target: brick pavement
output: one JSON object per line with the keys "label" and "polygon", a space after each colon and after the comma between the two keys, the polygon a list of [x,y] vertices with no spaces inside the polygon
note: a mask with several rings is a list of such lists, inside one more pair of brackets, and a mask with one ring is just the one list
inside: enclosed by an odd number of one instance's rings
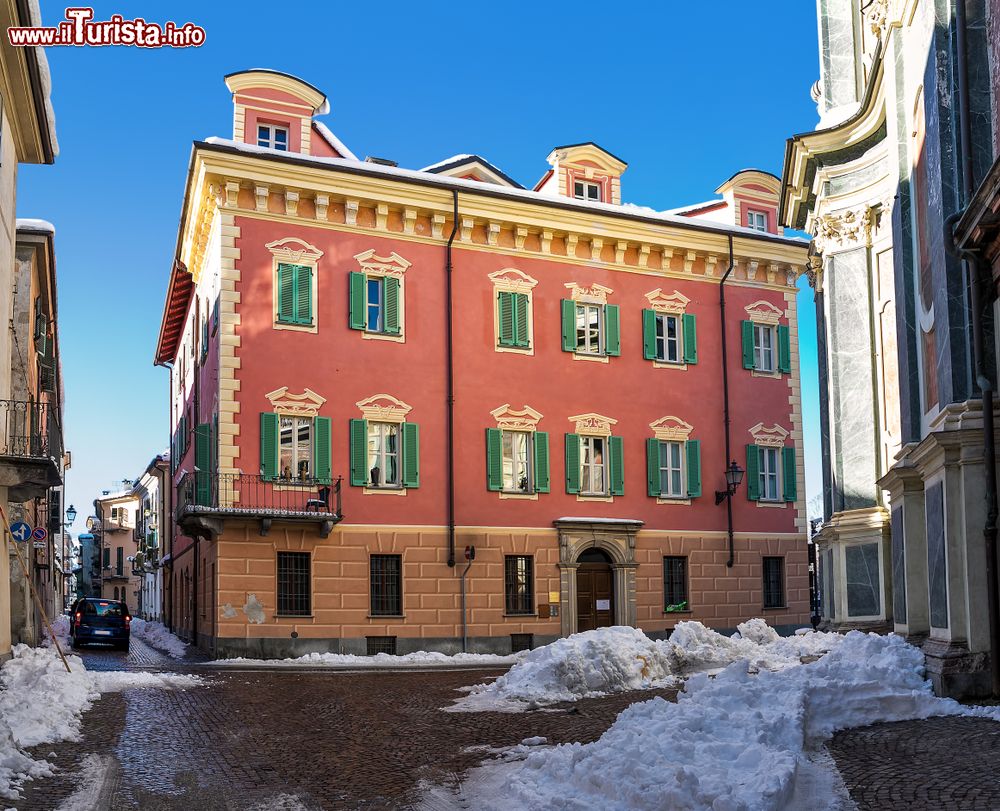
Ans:
{"label": "brick pavement", "polygon": [[85,716],[83,741],[38,747],[33,754],[53,760],[61,770],[56,776],[27,787],[23,800],[15,805],[21,811],[53,810],[79,787],[81,760],[94,755],[107,767],[105,796],[112,811],[175,809],[206,811],[274,807],[281,793],[293,794],[308,809],[360,808],[364,809],[405,808],[417,799],[415,789],[422,780],[450,785],[483,759],[483,754],[464,750],[476,746],[506,747],[532,736],[545,736],[551,743],[596,740],[628,704],[660,694],[671,697],[673,691],[647,691],[584,701],[552,711],[519,714],[439,712],[459,695],[456,688],[485,680],[502,672],[462,671],[353,673],[222,672],[210,671],[209,686],[185,691],[137,690],[105,695]]}

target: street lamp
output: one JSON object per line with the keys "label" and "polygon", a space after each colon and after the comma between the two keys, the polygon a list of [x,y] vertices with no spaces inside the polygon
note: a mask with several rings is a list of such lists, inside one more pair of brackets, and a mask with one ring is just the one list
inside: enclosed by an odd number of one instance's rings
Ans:
{"label": "street lamp", "polygon": [[725,500],[735,494],[743,479],[745,472],[734,459],[726,470],[725,475],[727,489],[724,491],[716,491],[715,496],[715,501],[716,505],[720,504]]}
{"label": "street lamp", "polygon": [[74,522],[77,515],[77,512],[72,503],[66,511],[66,517],[70,525]]}

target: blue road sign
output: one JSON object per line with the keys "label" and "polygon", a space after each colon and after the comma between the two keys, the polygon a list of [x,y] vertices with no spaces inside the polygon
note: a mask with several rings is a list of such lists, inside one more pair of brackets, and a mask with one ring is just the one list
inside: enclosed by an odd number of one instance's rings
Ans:
{"label": "blue road sign", "polygon": [[20,521],[13,524],[10,528],[11,534],[14,539],[19,542],[26,542],[32,537],[32,529],[26,522]]}

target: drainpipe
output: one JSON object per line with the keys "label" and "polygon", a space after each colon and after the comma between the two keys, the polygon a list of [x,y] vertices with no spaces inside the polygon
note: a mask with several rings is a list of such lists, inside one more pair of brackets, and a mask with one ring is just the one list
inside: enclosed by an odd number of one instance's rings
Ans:
{"label": "drainpipe", "polygon": [[455,490],[454,467],[454,374],[453,351],[453,317],[452,284],[453,270],[452,247],[458,228],[458,191],[453,188],[453,226],[447,242],[446,251],[446,341],[447,363],[447,433],[448,525],[448,566],[454,568],[456,564],[455,555]]}
{"label": "drainpipe", "polygon": [[[966,277],[969,281],[970,297],[969,301],[973,342],[975,381],[981,391],[983,422],[983,435],[987,514],[983,530],[985,543],[992,696],[1000,699],[1000,588],[997,570],[997,501],[996,456],[993,411],[993,386],[987,374],[984,353],[983,307],[982,292],[988,277],[988,270],[978,255],[967,250],[960,250],[966,265]],[[969,81],[966,8],[964,0],[955,3],[956,47],[956,78],[959,107],[960,146],[963,184],[963,202],[968,207],[974,190],[971,126],[970,122]],[[952,226],[959,217],[957,213],[946,221],[949,234]],[[946,244],[954,244],[951,239],[945,239]]]}
{"label": "drainpipe", "polygon": [[[729,265],[720,282],[719,295],[723,384],[723,393],[725,456],[723,470],[728,470],[731,458],[730,419],[728,371],[727,335],[725,284],[734,267],[733,237],[730,233],[728,237],[729,257]],[[732,503],[732,493],[726,497],[728,541],[729,554],[727,562],[727,568],[732,568],[734,561],[734,537]]]}

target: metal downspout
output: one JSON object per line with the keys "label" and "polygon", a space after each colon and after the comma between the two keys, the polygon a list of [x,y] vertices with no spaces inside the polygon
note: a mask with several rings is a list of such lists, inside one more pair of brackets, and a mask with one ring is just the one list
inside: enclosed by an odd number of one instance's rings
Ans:
{"label": "metal downspout", "polygon": [[456,563],[455,556],[455,490],[454,467],[454,370],[453,347],[453,286],[452,282],[453,272],[452,247],[458,228],[458,191],[453,188],[453,226],[446,245],[446,341],[447,363],[447,450],[448,508],[448,566],[454,568]]}
{"label": "metal downspout", "polygon": [[[720,282],[719,293],[723,386],[724,429],[725,443],[725,457],[723,471],[728,470],[731,458],[730,417],[728,372],[727,334],[725,284],[734,267],[733,237],[730,233],[728,237],[729,257],[729,265]],[[734,561],[734,537],[732,503],[732,493],[726,499],[728,542],[729,554],[727,562],[727,568],[732,568]]]}

